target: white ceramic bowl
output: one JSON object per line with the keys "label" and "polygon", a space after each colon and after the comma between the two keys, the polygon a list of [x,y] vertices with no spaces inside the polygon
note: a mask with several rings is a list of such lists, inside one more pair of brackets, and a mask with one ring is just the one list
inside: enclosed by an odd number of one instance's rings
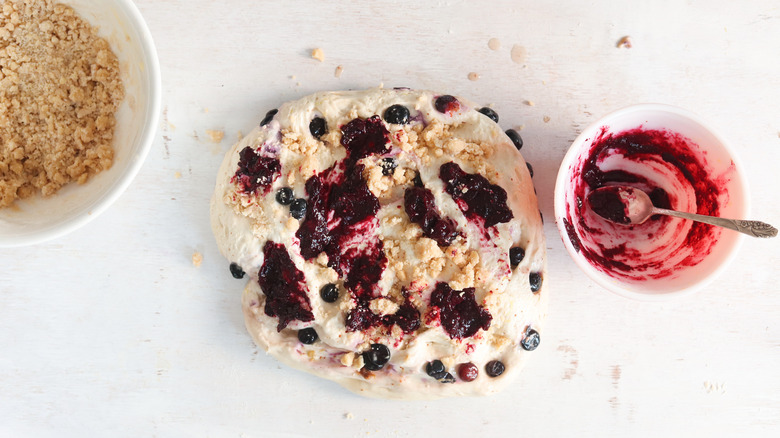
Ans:
{"label": "white ceramic bowl", "polygon": [[77,229],[102,213],[123,193],[140,169],[151,147],[159,118],[161,102],[161,82],[159,64],[155,47],[150,33],[140,13],[131,0],[62,0],[99,30],[99,34],[109,42],[119,61],[126,96],[117,113],[117,123],[114,142],[114,162],[111,168],[94,176],[85,185],[69,184],[53,196],[45,198],[38,196],[15,202],[15,207],[0,209],[0,247],[10,247],[34,244],[55,238]]}
{"label": "white ceramic bowl", "polygon": [[[622,109],[608,115],[586,128],[572,144],[559,169],[554,196],[556,222],[565,247],[578,266],[599,285],[622,296],[642,300],[660,300],[692,293],[702,288],[714,279],[735,256],[743,236],[730,230],[714,231],[719,234],[709,248],[709,253],[690,251],[697,260],[688,266],[675,260],[676,255],[685,251],[669,249],[666,256],[658,256],[675,245],[675,240],[688,235],[671,231],[692,225],[679,219],[671,219],[662,227],[663,220],[639,226],[657,227],[651,231],[637,228],[629,230],[625,226],[606,223],[589,210],[586,204],[578,210],[575,186],[594,144],[600,138],[638,128],[645,130],[660,130],[678,134],[688,139],[692,149],[701,154],[701,167],[717,181],[720,216],[731,218],[745,218],[749,209],[747,185],[743,172],[726,142],[709,128],[695,115],[680,108],[657,104],[639,104]],[[669,191],[678,184],[672,171],[658,171],[651,159],[634,162],[620,161],[620,155],[616,161],[599,161],[608,169],[616,170],[633,165],[632,172],[646,173],[652,182],[655,177],[660,184],[669,184]],[[651,269],[624,270],[619,273],[612,261],[616,259],[597,245],[613,249],[620,239],[631,249],[641,249],[636,257],[637,265],[647,267],[644,256],[657,263],[658,271]],[[689,204],[688,208],[696,208],[695,191],[690,185],[686,196],[683,191],[674,196],[679,198],[678,204]],[[589,226],[596,219],[600,219],[607,232]],[[665,270],[673,273],[657,278],[640,272],[656,273]],[[579,245],[585,244],[586,250],[576,250],[573,240]],[[567,217],[571,219],[568,230],[564,221]],[[627,279],[627,273],[636,277]],[[574,232],[574,240],[568,236]]]}

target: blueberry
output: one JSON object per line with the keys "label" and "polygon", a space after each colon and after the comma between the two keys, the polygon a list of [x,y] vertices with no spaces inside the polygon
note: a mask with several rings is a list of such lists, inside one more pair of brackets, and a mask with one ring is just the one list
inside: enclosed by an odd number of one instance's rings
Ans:
{"label": "blueberry", "polygon": [[458,375],[460,379],[466,382],[470,382],[476,379],[478,376],[479,371],[476,365],[470,362],[468,363],[463,363],[458,366]]}
{"label": "blueberry", "polygon": [[365,369],[372,371],[376,371],[382,369],[387,362],[389,361],[391,353],[388,347],[382,344],[372,344],[370,349],[362,354]]}
{"label": "blueberry", "polygon": [[526,332],[520,344],[523,349],[527,351],[531,351],[535,350],[538,346],[540,342],[540,337],[539,333],[535,330],[529,328]]}
{"label": "blueberry", "polygon": [[448,372],[438,379],[441,383],[453,383],[455,382],[455,378]]}
{"label": "blueberry", "polygon": [[297,219],[301,219],[305,216],[307,208],[307,201],[302,198],[298,198],[293,201],[290,206],[290,213],[293,218]]}
{"label": "blueberry", "polygon": [[328,132],[327,123],[324,118],[319,117],[315,117],[310,123],[309,128],[311,133],[314,137],[319,139]]}
{"label": "blueberry", "polygon": [[397,166],[397,161],[393,158],[389,157],[383,159],[380,164],[382,168],[382,174],[386,176],[394,175],[393,174]]}
{"label": "blueberry", "polygon": [[409,120],[410,114],[409,109],[404,106],[396,104],[391,106],[386,109],[383,115],[386,122],[393,124],[407,124]]}
{"label": "blueberry", "polygon": [[413,180],[413,183],[415,187],[424,187],[423,183],[421,179],[420,174],[421,173],[417,172]]}
{"label": "blueberry", "polygon": [[337,287],[334,283],[329,283],[322,287],[320,291],[320,295],[323,301],[328,303],[332,303],[336,301],[339,296],[339,292]]}
{"label": "blueberry", "polygon": [[314,328],[309,327],[298,331],[298,338],[301,343],[306,344],[312,344],[318,340],[318,336]]}
{"label": "blueberry", "polygon": [[244,277],[245,273],[241,267],[236,263],[231,263],[229,268],[231,273],[234,278],[239,279],[240,279]]}
{"label": "blueberry", "polygon": [[512,267],[513,268],[520,264],[524,258],[525,252],[523,248],[519,247],[512,247],[509,251],[509,260]]}
{"label": "blueberry", "polygon": [[487,107],[483,107],[477,111],[483,114],[492,120],[496,123],[500,122],[499,121],[499,117],[497,113],[493,110],[492,109]]}
{"label": "blueberry", "polygon": [[497,377],[501,375],[505,370],[505,366],[502,362],[497,360],[494,360],[487,363],[485,367],[486,374],[491,377]]}
{"label": "blueberry", "polygon": [[446,369],[442,361],[438,360],[434,360],[426,364],[426,373],[430,376],[438,380],[444,378],[447,373]]}
{"label": "blueberry", "polygon": [[264,126],[268,124],[274,117],[278,112],[278,109],[273,109],[269,111],[268,111],[265,116],[260,123],[260,126]]}
{"label": "blueberry", "polygon": [[276,200],[279,204],[284,205],[289,205],[293,202],[294,198],[294,194],[292,189],[288,187],[285,187],[278,190],[276,194]]}
{"label": "blueberry", "polygon": [[535,272],[531,272],[529,275],[529,281],[531,289],[532,292],[535,293],[539,291],[542,285],[542,277],[540,273]]}
{"label": "blueberry", "polygon": [[508,129],[510,130],[505,131],[505,133],[511,140],[517,149],[517,150],[521,150],[523,146],[523,141],[522,139],[517,131],[513,129]]}
{"label": "blueberry", "polygon": [[533,179],[534,173],[533,167],[530,163],[526,162],[526,165],[530,174],[530,175]]}

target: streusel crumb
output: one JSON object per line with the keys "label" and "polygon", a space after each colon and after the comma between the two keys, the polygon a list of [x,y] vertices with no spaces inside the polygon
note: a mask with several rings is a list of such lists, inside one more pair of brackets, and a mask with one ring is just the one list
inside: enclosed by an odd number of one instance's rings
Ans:
{"label": "streusel crumb", "polygon": [[117,58],[106,41],[97,36],[95,29],[69,7],[50,0],[5,0],[0,11],[0,144],[0,207],[10,206],[16,199],[26,198],[38,193],[46,196],[54,194],[64,185],[72,181],[83,184],[93,175],[112,166],[114,152],[112,146],[116,122],[115,113],[124,96]]}

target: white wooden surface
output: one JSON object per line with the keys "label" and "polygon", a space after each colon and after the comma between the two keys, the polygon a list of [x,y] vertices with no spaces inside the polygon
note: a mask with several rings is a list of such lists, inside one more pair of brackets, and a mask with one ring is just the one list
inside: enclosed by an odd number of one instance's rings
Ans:
{"label": "white wooden surface", "polygon": [[[0,436],[158,436],[162,437],[391,436],[778,436],[780,432],[780,260],[779,241],[745,241],[736,262],[709,287],[694,297],[661,304],[638,303],[617,297],[592,284],[567,257],[552,220],[552,182],[567,147],[583,127],[611,110],[643,101],[673,104],[698,112],[736,147],[752,188],[752,216],[780,225],[780,179],[780,6],[773,0],[738,2],[724,0],[631,2],[609,1],[371,1],[136,0],[156,39],[163,71],[165,116],[149,159],[131,187],[110,210],[79,231],[45,245],[0,251]],[[208,221],[208,203],[220,158],[241,131],[248,132],[266,111],[285,101],[319,90],[371,87],[380,83],[445,91],[495,106],[504,127],[523,127],[524,155],[534,165],[548,242],[550,315],[539,350],[516,385],[495,397],[406,403],[362,399],[333,384],[287,368],[255,349],[242,324],[239,300],[243,282],[232,279],[214,244]],[[511,61],[510,50],[516,43],[528,52],[522,64]],[[225,141],[214,145],[205,130],[224,129]],[[321,64],[307,55],[315,47],[323,48],[326,58]],[[632,37],[632,49],[614,47],[624,34]],[[194,250],[205,256],[199,269],[190,262]],[[489,38],[499,38],[500,50],[488,49]],[[340,79],[333,76],[337,64],[345,68]],[[466,79],[470,71],[482,75],[476,82]]]}

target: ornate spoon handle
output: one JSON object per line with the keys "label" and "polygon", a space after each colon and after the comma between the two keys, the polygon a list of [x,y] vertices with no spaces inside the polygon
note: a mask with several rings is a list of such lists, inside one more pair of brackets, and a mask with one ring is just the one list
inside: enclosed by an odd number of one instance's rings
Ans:
{"label": "ornate spoon handle", "polygon": [[755,237],[764,238],[775,237],[779,231],[769,224],[760,221],[744,220],[735,220],[710,216],[682,212],[657,208],[653,208],[653,214],[661,214],[688,219],[730,229]]}

